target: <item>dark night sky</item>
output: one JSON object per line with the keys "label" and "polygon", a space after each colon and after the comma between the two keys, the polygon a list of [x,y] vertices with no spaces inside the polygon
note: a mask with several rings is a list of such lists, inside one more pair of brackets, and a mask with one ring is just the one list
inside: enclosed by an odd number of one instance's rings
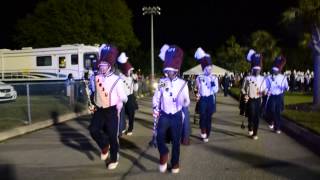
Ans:
{"label": "dark night sky", "polygon": [[[156,4],[161,7],[161,16],[154,16],[154,27],[155,47],[160,47],[163,43],[176,44],[184,48],[194,48],[201,46],[206,49],[211,49],[219,47],[229,36],[234,35],[241,41],[245,41],[248,36],[253,32],[260,29],[264,29],[270,32],[283,43],[290,39],[287,32],[279,23],[282,11],[295,4],[297,0],[203,0],[191,1],[157,0],[125,0],[133,13],[133,22],[135,33],[140,40],[143,48],[148,49],[150,46],[150,15],[142,16],[142,6],[154,5]],[[13,29],[13,25],[17,19],[23,17],[28,13],[32,12],[35,3],[42,0],[12,0],[1,6],[0,19],[3,25],[0,31],[0,48],[11,48],[12,46],[9,41],[10,33]],[[5,13],[3,8],[10,9],[9,13]]]}
{"label": "dark night sky", "polygon": [[161,46],[163,43],[176,44],[185,48],[194,48],[201,46],[206,49],[212,49],[221,46],[231,35],[235,35],[240,41],[246,41],[250,34],[256,30],[265,29],[281,40],[284,44],[289,38],[287,30],[279,24],[281,17],[281,13],[296,2],[295,0],[209,0],[187,1],[175,1],[153,0],[137,1],[127,0],[129,6],[133,9],[134,17],[134,25],[137,36],[141,39],[143,45],[149,47],[150,41],[150,16],[142,16],[142,12],[141,8],[145,5],[154,4],[158,4],[161,8],[161,15],[154,18],[154,26],[155,46]]}
{"label": "dark night sky", "polygon": [[10,42],[11,34],[14,29],[14,26],[18,19],[21,18],[25,17],[28,13],[32,13],[36,3],[44,0],[4,0],[1,2],[0,15],[0,21],[2,25],[1,24],[0,33],[0,48],[13,48],[13,46]]}

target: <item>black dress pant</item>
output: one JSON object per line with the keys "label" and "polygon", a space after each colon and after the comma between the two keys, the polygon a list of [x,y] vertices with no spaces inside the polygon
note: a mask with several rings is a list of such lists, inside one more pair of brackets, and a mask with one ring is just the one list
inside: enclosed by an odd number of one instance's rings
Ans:
{"label": "black dress pant", "polygon": [[100,148],[101,150],[110,145],[110,157],[111,161],[117,161],[117,155],[119,148],[118,133],[119,125],[119,121],[117,115],[117,111],[116,106],[110,106],[112,107],[104,108],[98,108],[97,110],[94,114],[89,127],[89,130],[92,137],[96,142]]}
{"label": "black dress pant", "polygon": [[250,98],[248,102],[249,113],[248,120],[248,127],[249,131],[253,131],[253,136],[257,135],[257,133],[259,125],[260,105],[261,107],[261,98]]}

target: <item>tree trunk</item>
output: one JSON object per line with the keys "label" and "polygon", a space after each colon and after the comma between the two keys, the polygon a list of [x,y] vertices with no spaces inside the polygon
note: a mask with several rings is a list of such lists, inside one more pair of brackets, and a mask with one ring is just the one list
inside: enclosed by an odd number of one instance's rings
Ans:
{"label": "tree trunk", "polygon": [[320,105],[320,76],[319,78],[320,74],[320,54],[314,54],[313,60],[314,62],[314,76],[313,93],[313,102],[314,106],[318,107],[319,109]]}
{"label": "tree trunk", "polygon": [[316,109],[320,108],[320,30],[318,25],[314,24],[314,25],[312,29],[312,41],[311,43],[313,52],[314,68],[314,75],[313,92],[313,104]]}

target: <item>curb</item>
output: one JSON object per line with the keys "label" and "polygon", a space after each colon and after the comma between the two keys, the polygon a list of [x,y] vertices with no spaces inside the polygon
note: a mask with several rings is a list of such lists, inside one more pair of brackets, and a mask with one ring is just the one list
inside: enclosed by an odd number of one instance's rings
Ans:
{"label": "curb", "polygon": [[297,124],[296,123],[282,117],[283,124],[282,126],[282,130],[287,134],[292,137],[301,144],[305,146],[316,154],[320,156],[320,135],[311,132],[307,129]]}
{"label": "curb", "polygon": [[[299,125],[296,123],[281,116],[282,121],[283,123],[281,128],[283,132],[284,132],[289,136],[296,140],[296,141],[304,146],[316,154],[320,156],[320,135],[314,133],[300,125]],[[229,95],[235,99],[235,100],[239,101],[237,96],[229,91]]]}
{"label": "curb", "polygon": [[0,132],[0,142],[19,136],[38,130],[49,127],[53,125],[58,123],[62,123],[80,116],[87,115],[88,113],[88,111],[83,111],[79,113],[71,113],[59,116],[57,119],[58,120],[50,119],[34,123],[33,124],[20,127],[18,127],[2,132]]}

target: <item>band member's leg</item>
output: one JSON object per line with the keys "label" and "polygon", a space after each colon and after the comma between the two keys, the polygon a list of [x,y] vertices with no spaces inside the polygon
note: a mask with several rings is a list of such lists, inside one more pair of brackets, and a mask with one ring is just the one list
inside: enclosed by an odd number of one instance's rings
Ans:
{"label": "band member's leg", "polygon": [[98,145],[101,150],[105,148],[109,145],[107,136],[106,135],[103,128],[104,128],[106,120],[106,118],[104,115],[104,110],[100,108],[98,108],[98,109],[94,114],[92,119],[90,123],[89,129],[91,137],[93,138]]}
{"label": "band member's leg", "polygon": [[257,135],[259,124],[260,109],[261,101],[260,99],[255,99],[254,102],[255,105],[254,106],[255,110],[254,108],[253,123],[253,136],[257,136]]}
{"label": "band member's leg", "polygon": [[190,116],[189,112],[188,107],[183,107],[184,118],[183,122],[182,135],[181,140],[182,138],[182,144],[186,144],[185,145],[189,144],[189,140],[190,132],[191,131],[190,128],[190,119],[189,115]]}
{"label": "band member's leg", "polygon": [[128,100],[126,104],[125,105],[125,110],[128,117],[128,122],[129,120],[128,126],[129,124],[128,128],[127,133],[132,133],[134,125],[134,119],[136,107],[135,106],[134,98],[135,98],[133,94],[132,94],[128,96]]}
{"label": "band member's leg", "polygon": [[281,123],[281,112],[282,100],[280,96],[281,95],[279,95],[275,97],[275,106],[274,110],[275,126],[275,131],[280,131]]}
{"label": "band member's leg", "polygon": [[167,130],[169,127],[169,120],[165,117],[162,114],[158,120],[157,129],[157,142],[158,150],[161,156],[167,155],[169,151],[165,143],[166,143],[166,134]]}
{"label": "band member's leg", "polygon": [[128,132],[132,132],[134,127],[134,123],[135,111],[132,106],[131,108],[127,110],[128,117],[129,123]]}
{"label": "band member's leg", "polygon": [[277,99],[275,95],[271,95],[273,96],[270,96],[270,116],[273,122],[274,126],[274,130],[276,130],[276,126],[278,121],[277,118],[277,107],[278,109],[277,104]]}
{"label": "band member's leg", "polygon": [[247,102],[248,114],[249,112],[248,117],[248,130],[249,132],[253,131],[253,127],[254,111],[255,107],[254,106],[253,100],[249,99],[248,104]]}
{"label": "band member's leg", "polygon": [[123,132],[124,132],[126,128],[126,117],[125,110],[125,106],[123,106],[120,113],[120,117],[119,128],[119,133],[121,137],[122,133]]}
{"label": "band member's leg", "polygon": [[214,102],[213,102],[212,98],[209,98],[207,111],[206,128],[207,138],[209,137],[211,132],[212,126],[212,118],[214,106]]}
{"label": "band member's leg", "polygon": [[272,107],[271,96],[269,96],[267,101],[265,105],[265,110],[266,112],[265,117],[270,129],[273,129],[274,121],[272,113],[272,109],[271,111]]}
{"label": "band member's leg", "polygon": [[118,158],[117,159],[119,147],[118,135],[119,121],[117,115],[117,109],[114,107],[110,107],[107,112],[106,110],[107,118],[107,122],[105,127],[109,138],[110,144],[110,158],[111,162],[116,162]]}
{"label": "band member's leg", "polygon": [[171,163],[173,167],[179,165],[180,149],[180,144],[182,125],[182,116],[181,111],[172,116],[172,119],[168,120],[170,121],[171,132],[172,136],[172,154]]}
{"label": "band member's leg", "polygon": [[206,134],[206,126],[207,128],[206,123],[207,125],[206,121],[207,123],[208,114],[206,110],[207,110],[207,103],[205,98],[201,97],[200,101],[199,102],[200,118],[200,122],[199,122],[201,133],[202,134]]}
{"label": "band member's leg", "polygon": [[212,125],[212,114],[208,114],[206,125],[206,131],[207,137],[208,139],[211,133]]}

